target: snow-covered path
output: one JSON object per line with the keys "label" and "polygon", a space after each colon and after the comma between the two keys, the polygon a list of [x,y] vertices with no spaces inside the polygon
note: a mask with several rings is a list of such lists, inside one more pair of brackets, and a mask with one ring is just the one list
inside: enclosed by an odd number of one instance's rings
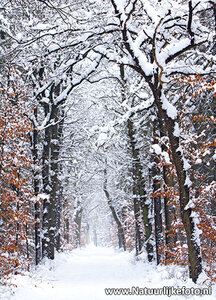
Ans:
{"label": "snow-covered path", "polygon": [[[13,282],[18,285],[13,296],[6,298],[6,294],[2,299],[0,294],[0,299],[21,300],[77,300],[132,299],[170,299],[166,296],[123,295],[125,296],[106,295],[104,289],[113,287],[122,288],[140,287],[141,288],[161,288],[165,286],[183,287],[181,286],[191,287],[195,285],[189,280],[183,281],[183,270],[180,269],[176,272],[175,268],[168,270],[164,267],[157,267],[153,264],[145,263],[142,261],[137,262],[132,254],[127,253],[117,252],[110,248],[88,247],[87,248],[66,253],[57,254],[55,261],[48,261],[26,276],[14,276]],[[182,296],[172,296],[171,299],[186,299]],[[206,296],[200,299],[213,299],[216,297],[212,296]],[[185,298],[188,299],[197,299],[196,295]]]}

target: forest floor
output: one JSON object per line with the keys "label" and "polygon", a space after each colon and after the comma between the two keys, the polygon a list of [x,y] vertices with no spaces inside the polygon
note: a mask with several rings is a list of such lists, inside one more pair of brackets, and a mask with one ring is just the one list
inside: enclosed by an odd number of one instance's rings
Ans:
{"label": "forest floor", "polygon": [[[132,253],[118,251],[111,248],[105,248],[90,246],[85,248],[63,253],[57,254],[55,261],[44,261],[41,265],[24,275],[16,275],[11,278],[11,283],[18,286],[0,287],[0,300],[84,300],[125,299],[123,300],[146,299],[200,299],[209,300],[216,299],[216,288],[212,288],[212,295],[198,296],[160,295],[154,296],[145,294],[153,292],[153,289],[163,289],[163,293],[168,292],[176,294],[179,287],[183,291],[190,292],[189,287],[194,292],[193,288],[200,288],[200,291],[207,286],[201,284],[195,285],[188,277],[185,268],[170,266],[155,266],[155,263],[146,263],[144,255],[138,262]],[[112,290],[104,290],[107,288],[118,288],[117,293],[121,292],[120,288],[127,288],[123,291],[132,295],[114,295]],[[154,290],[155,294],[160,290]],[[106,292],[111,294],[107,296]],[[138,291],[141,294],[137,295]]]}

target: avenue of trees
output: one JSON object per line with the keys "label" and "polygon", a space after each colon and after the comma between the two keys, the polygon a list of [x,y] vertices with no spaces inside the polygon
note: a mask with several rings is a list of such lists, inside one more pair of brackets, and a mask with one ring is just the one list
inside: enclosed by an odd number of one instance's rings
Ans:
{"label": "avenue of trees", "polygon": [[39,264],[43,258],[55,259],[55,251],[82,246],[92,241],[97,245],[118,246],[124,250],[134,251],[137,257],[144,252],[148,261],[157,264],[176,264],[187,266],[189,275],[195,284],[203,271],[211,282],[215,282],[216,234],[216,83],[215,79],[216,29],[216,5],[214,1],[200,0],[87,0],[83,1],[59,0],[1,0],[0,5],[0,220],[0,278],[27,268],[32,264]]}

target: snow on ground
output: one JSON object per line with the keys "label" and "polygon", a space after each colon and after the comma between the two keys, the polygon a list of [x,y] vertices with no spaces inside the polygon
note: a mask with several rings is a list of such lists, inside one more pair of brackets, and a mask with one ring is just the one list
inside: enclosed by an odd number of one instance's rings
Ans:
{"label": "snow on ground", "polygon": [[[147,288],[160,288],[167,287],[182,288],[184,285],[186,288],[197,287],[203,288],[204,285],[196,286],[191,281],[183,268],[162,266],[156,267],[154,263],[150,264],[141,260],[137,261],[132,253],[117,251],[111,248],[105,248],[90,246],[89,247],[68,252],[57,254],[54,261],[46,261],[29,273],[24,276],[19,275],[13,276],[11,282],[17,285],[17,288],[12,288],[0,287],[0,300],[87,300],[122,299],[126,300],[141,299],[200,299],[209,300],[216,299],[216,290],[213,288],[213,295],[200,297],[201,296],[173,296],[169,297],[165,295],[156,296],[138,295],[105,295],[105,288],[126,288],[130,291],[137,292],[139,287],[141,290],[147,292]],[[13,295],[10,294],[13,290]]]}

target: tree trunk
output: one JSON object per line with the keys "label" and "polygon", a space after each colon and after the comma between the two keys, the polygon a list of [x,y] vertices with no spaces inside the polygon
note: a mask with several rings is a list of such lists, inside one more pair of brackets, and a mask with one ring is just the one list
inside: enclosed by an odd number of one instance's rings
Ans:
{"label": "tree trunk", "polygon": [[185,230],[186,234],[188,247],[189,257],[189,266],[190,276],[194,282],[196,282],[200,273],[202,272],[202,268],[201,251],[199,243],[199,238],[196,231],[196,225],[194,219],[191,215],[193,209],[189,208],[185,209],[190,200],[189,193],[189,188],[186,182],[186,172],[184,168],[180,146],[179,137],[174,136],[174,132],[176,121],[172,119],[168,116],[166,111],[162,108],[161,95],[161,89],[158,90],[154,90],[155,103],[157,107],[159,115],[161,116],[164,122],[165,127],[168,133],[169,138],[171,147],[173,162],[176,168],[177,178],[179,186],[180,198],[180,206],[181,216]]}
{"label": "tree trunk", "polygon": [[65,226],[64,233],[64,238],[66,241],[68,245],[70,241],[69,239],[70,235],[69,230],[70,225],[69,227],[69,220],[67,217],[64,221]]}
{"label": "tree trunk", "polygon": [[[60,234],[61,210],[62,205],[61,200],[61,194],[59,198],[57,197],[60,192],[60,183],[58,177],[60,167],[59,162],[60,146],[62,134],[62,123],[59,129],[59,123],[64,122],[59,120],[62,117],[60,113],[60,108],[53,103],[53,98],[59,95],[60,91],[60,83],[56,86],[53,85],[50,91],[50,101],[53,105],[51,107],[45,104],[44,107],[45,112],[45,116],[47,116],[50,109],[50,122],[49,126],[45,128],[45,139],[42,159],[43,163],[43,177],[44,193],[50,196],[44,200],[43,233],[44,241],[42,245],[42,250],[43,256],[46,256],[51,259],[54,259],[54,255],[56,243],[56,238],[58,234]],[[58,250],[60,247],[60,235],[58,240]]]}
{"label": "tree trunk", "polygon": [[76,225],[75,231],[76,247],[79,247],[81,244],[81,227],[82,217],[82,213],[83,209],[80,207],[80,203],[78,201],[78,205],[76,213],[74,220],[74,221]]}
{"label": "tree trunk", "polygon": [[119,245],[121,248],[122,246],[125,252],[126,249],[125,241],[125,237],[124,228],[122,222],[121,222],[119,217],[116,212],[114,206],[112,205],[112,201],[109,194],[107,186],[107,167],[105,167],[104,172],[104,182],[103,189],[107,199],[109,207],[112,213],[114,219],[117,225],[118,231]]}
{"label": "tree trunk", "polygon": [[[170,199],[166,194],[164,197],[164,207],[165,227],[165,244],[170,248],[176,241],[176,239],[173,234],[172,229],[172,222],[174,218],[174,209],[168,204]],[[174,182],[173,178],[170,173],[169,167],[167,165],[163,166],[163,177],[164,183],[166,186],[164,187],[166,191],[166,187],[173,186]],[[162,138],[166,135],[166,131],[160,115],[158,115],[160,138]],[[165,143],[161,143],[163,144],[161,146],[162,150],[167,152],[167,147]]]}
{"label": "tree trunk", "polygon": [[[33,167],[33,179],[34,193],[35,197],[37,197],[39,193],[39,189],[38,168],[38,152],[37,148],[38,142],[38,133],[36,128],[33,129],[32,138],[32,145]],[[37,266],[41,260],[41,242],[40,229],[41,225],[40,218],[40,209],[39,198],[35,203],[34,207],[35,213],[35,262]],[[36,119],[37,117],[37,111],[35,108],[34,115]]]}
{"label": "tree trunk", "polygon": [[56,210],[56,237],[55,246],[57,251],[60,251],[61,245],[61,219],[62,215],[63,197],[63,188],[61,184],[60,186],[59,184],[57,193]]}
{"label": "tree trunk", "polygon": [[144,226],[145,232],[145,244],[149,262],[153,260],[153,246],[151,241],[152,231],[152,226],[151,221],[149,215],[150,204],[147,203],[147,198],[145,188],[145,183],[143,179],[142,173],[142,169],[139,154],[139,150],[136,146],[135,132],[134,127],[133,121],[129,118],[127,124],[128,130],[128,134],[129,140],[132,156],[132,163],[133,185],[134,209],[135,219],[136,249],[137,256],[142,250],[143,243],[141,225],[140,223],[142,218]]}
{"label": "tree trunk", "polygon": [[153,154],[152,178],[153,182],[153,189],[154,197],[153,195],[154,205],[154,214],[155,232],[156,250],[156,254],[157,264],[160,264],[162,260],[162,255],[160,251],[160,248],[163,244],[163,236],[162,217],[162,213],[161,196],[157,194],[161,188],[161,182],[160,169],[156,166],[159,162],[159,160],[156,154]]}
{"label": "tree trunk", "polygon": [[[61,246],[61,222],[63,203],[63,187],[57,175],[57,185],[56,204],[56,250],[59,251]],[[58,164],[58,173],[59,175],[62,171],[62,167],[60,162],[58,161],[57,160],[59,159],[60,151],[62,140],[63,135],[64,111],[63,109],[59,108],[59,112],[60,114],[58,117],[58,119],[63,119],[55,126],[58,126],[57,131],[57,146],[56,144],[57,150],[56,148],[57,153],[57,157],[55,158],[57,162]],[[58,121],[57,119],[56,122]]]}
{"label": "tree trunk", "polygon": [[140,254],[142,250],[143,240],[142,240],[141,219],[140,198],[140,188],[141,188],[139,179],[140,175],[140,168],[139,153],[137,147],[136,149],[135,133],[133,123],[129,118],[127,124],[128,130],[128,134],[129,140],[132,156],[132,167],[133,189],[133,202],[134,206],[135,226],[135,245],[136,255]]}
{"label": "tree trunk", "polygon": [[[172,228],[172,222],[174,218],[174,210],[169,203],[170,198],[166,196],[164,198],[164,203],[165,221],[165,242],[166,244],[169,248],[173,246],[176,241]],[[168,176],[169,170],[170,169],[166,166],[164,166],[163,169],[163,176],[164,182],[166,185],[167,186],[172,186],[174,185],[173,178]]]}
{"label": "tree trunk", "polygon": [[[53,252],[56,245],[56,237],[59,232],[60,228],[60,215],[61,203],[57,201],[60,200],[57,196],[60,191],[59,188],[60,188],[58,179],[59,167],[58,163],[60,147],[59,144],[60,142],[58,138],[58,125],[59,111],[58,107],[53,106],[53,119],[54,123],[51,127],[51,131],[50,154],[50,186],[51,186],[49,206],[50,212],[49,222],[50,246]],[[58,230],[57,228],[57,222],[59,226]]]}
{"label": "tree trunk", "polygon": [[51,134],[51,128],[47,127],[45,130],[44,144],[42,158],[42,170],[43,186],[43,190],[45,194],[47,197],[44,199],[43,204],[43,219],[42,230],[43,228],[42,237],[43,235],[42,242],[42,258],[47,257],[50,259],[54,259],[54,237],[55,231],[54,229],[55,223],[52,229],[53,221],[52,223],[53,216],[55,220],[55,218],[54,213],[55,215],[55,209],[53,210],[52,204],[50,201],[50,166],[49,164],[50,160],[50,156]]}

